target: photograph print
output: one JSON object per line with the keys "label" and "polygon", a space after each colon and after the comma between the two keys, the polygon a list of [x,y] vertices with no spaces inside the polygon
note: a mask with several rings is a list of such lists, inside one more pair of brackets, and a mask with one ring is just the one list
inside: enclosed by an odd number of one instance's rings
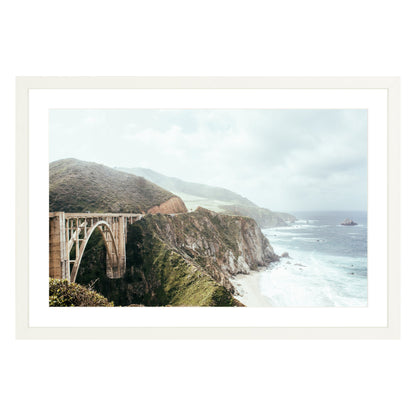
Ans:
{"label": "photograph print", "polygon": [[367,307],[367,109],[184,109],[50,109],[49,114],[49,307],[175,307],[215,306],[220,307]]}

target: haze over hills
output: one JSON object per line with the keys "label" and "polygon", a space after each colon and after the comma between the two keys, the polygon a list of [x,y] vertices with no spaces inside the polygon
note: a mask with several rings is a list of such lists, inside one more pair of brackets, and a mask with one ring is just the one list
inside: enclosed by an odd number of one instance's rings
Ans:
{"label": "haze over hills", "polygon": [[224,203],[252,206],[256,206],[256,205],[243,196],[226,189],[219,187],[215,187],[202,184],[185,181],[174,177],[171,177],[161,174],[150,169],[140,168],[130,168],[116,167],[115,169],[128,173],[143,177],[164,188],[179,194],[186,194],[190,196],[203,198],[213,201],[220,201]]}
{"label": "haze over hills", "polygon": [[154,213],[161,212],[187,212],[186,207],[181,199],[172,193],[156,185],[141,177],[119,171],[97,163],[81,161],[76,159],[62,159],[49,164],[49,212],[63,211],[70,212],[122,212],[145,213],[150,212]]}
{"label": "haze over hills", "polygon": [[264,228],[287,225],[287,222],[292,222],[296,219],[292,214],[274,212],[266,208],[259,207],[251,201],[244,197],[227,189],[197,183],[189,182],[173,177],[166,176],[150,169],[140,168],[128,168],[116,167],[115,169],[125,172],[141,176],[170,191],[181,197],[189,210],[194,210],[199,206],[206,208],[219,213],[248,216],[256,220],[260,227]]}

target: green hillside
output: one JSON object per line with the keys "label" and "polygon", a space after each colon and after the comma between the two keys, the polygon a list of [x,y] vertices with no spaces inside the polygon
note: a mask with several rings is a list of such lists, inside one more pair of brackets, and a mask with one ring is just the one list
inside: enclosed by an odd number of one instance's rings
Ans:
{"label": "green hillside", "polygon": [[150,208],[166,201],[175,196],[175,195],[141,177],[116,170],[97,163],[86,162],[75,159],[63,159],[50,163],[49,169],[49,211],[86,212],[145,212]]}

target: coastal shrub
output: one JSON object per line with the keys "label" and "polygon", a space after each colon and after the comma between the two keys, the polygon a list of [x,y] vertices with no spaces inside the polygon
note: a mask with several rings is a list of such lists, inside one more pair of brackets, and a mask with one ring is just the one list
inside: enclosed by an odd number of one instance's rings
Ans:
{"label": "coastal shrub", "polygon": [[49,306],[54,307],[76,306],[93,307],[101,306],[108,307],[114,306],[113,302],[109,302],[105,297],[88,288],[75,283],[70,283],[66,280],[55,279],[49,278]]}

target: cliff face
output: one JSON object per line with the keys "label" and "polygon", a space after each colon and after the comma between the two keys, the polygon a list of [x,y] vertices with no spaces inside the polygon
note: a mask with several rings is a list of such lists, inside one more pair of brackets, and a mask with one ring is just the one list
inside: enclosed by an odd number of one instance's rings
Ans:
{"label": "cliff face", "polygon": [[153,207],[148,210],[147,213],[154,214],[158,213],[165,214],[182,213],[186,213],[187,209],[184,203],[179,197],[175,196],[159,205]]}
{"label": "cliff face", "polygon": [[106,250],[98,230],[91,238],[92,243],[87,248],[77,278],[77,283],[87,285],[94,283],[94,289],[119,306],[138,304],[148,306],[244,306],[233,297],[234,291],[231,277],[238,273],[247,273],[278,259],[271,247],[254,220],[250,218],[219,214],[201,208],[191,213],[165,215],[160,213],[145,216],[139,221],[128,227],[126,247],[127,271],[123,279],[107,279],[105,271]]}
{"label": "cliff face", "polygon": [[123,291],[127,296],[128,300],[127,304],[142,304],[146,306],[243,306],[240,302],[232,297],[231,293],[224,287],[218,283],[206,272],[196,265],[189,261],[156,236],[154,232],[147,230],[140,221],[129,228],[127,247],[127,271],[122,283],[126,287]]}
{"label": "cliff face", "polygon": [[[229,295],[235,293],[230,278],[238,273],[248,273],[279,259],[254,220],[246,217],[230,216],[219,214],[199,207],[195,212],[175,215],[158,215],[147,216],[133,225],[129,231],[128,238],[128,259],[132,259],[129,272],[133,275],[141,274],[148,283],[148,292],[154,291],[156,287],[168,287],[175,282],[174,278],[168,286],[160,277],[160,272],[171,267],[171,272],[164,277],[171,277],[172,273],[180,275],[185,285],[181,290],[191,290],[194,295],[199,291],[203,299],[203,292],[210,286],[214,288],[223,287]],[[147,262],[147,257],[153,259],[152,267],[145,272],[141,266]],[[196,288],[203,280],[206,287],[202,292]],[[179,261],[180,266],[170,267],[173,257],[175,265]],[[179,299],[179,304],[188,298],[184,295]],[[151,250],[157,246],[156,252]],[[159,274],[153,272],[157,269]]]}

